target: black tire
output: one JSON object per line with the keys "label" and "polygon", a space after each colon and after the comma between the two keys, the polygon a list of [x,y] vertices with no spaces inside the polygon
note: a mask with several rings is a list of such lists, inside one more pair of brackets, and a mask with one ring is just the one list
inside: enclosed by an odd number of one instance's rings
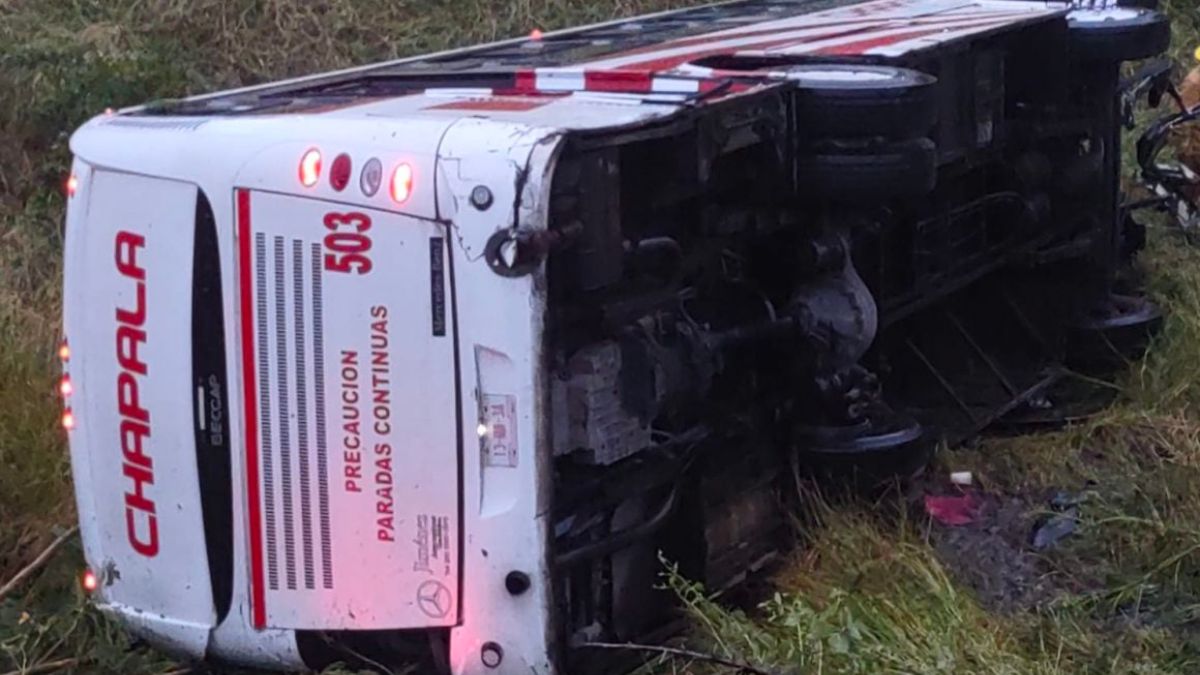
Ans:
{"label": "black tire", "polygon": [[1161,332],[1164,319],[1161,309],[1147,299],[1141,297],[1113,295],[1105,307],[1080,320],[1068,331],[1067,340],[1068,349],[1067,366],[1087,374],[1103,375],[1125,366],[1128,362],[1142,357],[1148,349],[1154,336]]}
{"label": "black tire", "polygon": [[810,197],[850,203],[878,202],[896,198],[921,196],[931,191],[936,184],[937,172],[937,155],[935,143],[928,139],[912,139],[905,141],[882,144],[858,144],[828,143],[816,145],[798,159],[797,176],[800,191]]}
{"label": "black tire", "polygon": [[788,76],[797,90],[797,120],[799,133],[811,139],[866,137],[884,137],[892,139],[916,138],[926,136],[937,120],[936,77],[909,69],[877,66],[840,64],[812,64],[788,68]]}
{"label": "black tire", "polygon": [[1090,61],[1123,62],[1153,57],[1164,53],[1170,46],[1170,22],[1164,15],[1155,11],[1138,7],[1118,7],[1098,10],[1076,10],[1068,15],[1071,51],[1079,60]]}
{"label": "black tire", "polygon": [[914,420],[891,410],[885,406],[879,406],[864,423],[848,429],[810,427],[796,429],[794,437],[797,465],[825,484],[869,490],[917,475],[932,460],[937,439]]}

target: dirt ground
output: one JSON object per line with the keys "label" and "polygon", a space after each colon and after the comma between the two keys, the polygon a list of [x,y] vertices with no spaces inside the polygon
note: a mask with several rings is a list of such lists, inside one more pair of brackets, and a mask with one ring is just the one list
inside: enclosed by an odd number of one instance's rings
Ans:
{"label": "dirt ground", "polygon": [[1044,518],[1045,502],[1032,495],[1021,496],[980,493],[973,493],[979,500],[978,519],[971,524],[955,527],[931,523],[929,539],[939,559],[957,582],[973,591],[983,607],[994,612],[1034,611],[1056,599],[1060,592],[1047,568],[1041,564],[1041,556],[1030,546],[1034,528]]}

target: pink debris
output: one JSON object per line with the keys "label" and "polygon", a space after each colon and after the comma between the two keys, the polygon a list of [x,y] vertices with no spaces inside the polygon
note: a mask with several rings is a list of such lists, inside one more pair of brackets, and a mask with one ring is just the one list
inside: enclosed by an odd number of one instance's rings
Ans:
{"label": "pink debris", "polygon": [[947,526],[960,526],[969,524],[975,521],[978,516],[979,504],[972,494],[969,493],[957,496],[942,496],[926,495],[924,499],[925,509],[928,514],[940,523]]}

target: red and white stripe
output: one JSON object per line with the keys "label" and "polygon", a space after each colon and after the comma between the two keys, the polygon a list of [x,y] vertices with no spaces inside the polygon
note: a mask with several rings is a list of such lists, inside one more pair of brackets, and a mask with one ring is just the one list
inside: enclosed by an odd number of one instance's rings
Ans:
{"label": "red and white stripe", "polygon": [[913,22],[906,25],[877,29],[829,39],[809,41],[767,50],[769,54],[784,55],[815,54],[833,56],[847,56],[873,54],[876,50],[902,43],[908,43],[915,39],[938,36],[938,41],[943,41],[950,35],[963,36],[996,28],[1010,23],[1011,18],[1007,16],[1001,18],[991,17],[973,18],[943,19],[936,22],[924,23]]}
{"label": "red and white stripe", "polygon": [[1011,21],[973,26],[947,27],[937,33],[927,34],[915,34],[908,36],[897,36],[883,44],[871,45],[863,45],[857,53],[871,56],[898,57],[910,52],[930,47],[940,43],[948,42],[961,38],[995,29],[1005,25],[1011,25]]}
{"label": "red and white stripe", "polygon": [[723,87],[731,95],[785,78],[787,74],[767,71],[722,71],[696,65],[696,60],[719,55],[790,56],[802,55],[895,57],[914,50],[1011,25],[1065,13],[1064,5],[1012,0],[877,0],[859,5],[729,29],[640,48],[570,67],[541,68],[517,71],[512,88],[473,91],[430,90],[453,99],[435,109],[510,111],[532,110],[554,101],[553,95],[586,95],[621,101],[676,103]]}
{"label": "red and white stripe", "polygon": [[859,5],[758,24],[751,28],[730,29],[641,48],[586,63],[585,69],[663,72],[709,56],[748,52],[789,54],[812,53],[847,55],[866,54],[899,43],[909,45],[908,49],[923,47],[940,40],[914,40],[944,34],[943,40],[986,31],[1010,24],[1061,13],[1061,7],[1044,3],[1006,0],[879,0]]}
{"label": "red and white stripe", "polygon": [[257,629],[264,629],[267,623],[266,596],[266,584],[264,566],[262,499],[259,472],[259,443],[256,377],[255,335],[252,320],[254,313],[252,266],[250,191],[242,189],[236,191],[236,221],[237,229],[242,370],[244,389],[243,393],[245,436],[245,475],[247,484],[248,532],[251,569],[250,585],[251,625]]}
{"label": "red and white stripe", "polygon": [[619,94],[674,94],[684,96],[702,93],[722,84],[686,74],[659,74],[643,70],[636,71],[624,70],[599,70],[588,67],[569,67],[565,68],[541,68],[517,72],[515,89],[511,93],[520,94],[543,93],[600,92]]}

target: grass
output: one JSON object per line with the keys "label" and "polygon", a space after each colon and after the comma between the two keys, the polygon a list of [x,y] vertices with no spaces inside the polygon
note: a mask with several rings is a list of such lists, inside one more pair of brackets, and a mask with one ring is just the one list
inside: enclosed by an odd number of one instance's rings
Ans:
{"label": "grass", "polygon": [[[1145,362],[1133,365],[1120,384],[1121,399],[1110,411],[1079,427],[1036,437],[987,441],[974,449],[945,455],[938,470],[971,468],[995,494],[1026,496],[1062,489],[1083,494],[1080,534],[1038,560],[1038,569],[1060,592],[1046,603],[1002,613],[987,608],[938,553],[926,523],[905,507],[829,506],[814,497],[804,546],[776,581],[777,595],[751,613],[729,611],[685,579],[668,577],[696,620],[692,639],[699,647],[788,673],[1194,673],[1200,670],[1200,388],[1200,255],[1159,232],[1145,258],[1153,292],[1168,311],[1167,327]],[[103,109],[372,61],[679,5],[686,0],[325,0],[0,0],[0,92],[0,221],[0,581],[8,579],[75,518],[54,390],[60,306],[62,186],[68,161],[67,133]],[[85,606],[74,582],[80,551],[70,547],[16,594],[0,601],[0,673],[45,668],[93,673],[163,673],[179,667],[152,652],[130,646],[123,633]],[[1176,19],[1176,50],[1181,64],[1200,41],[1200,17],[1194,0],[1166,0]],[[661,663],[663,671],[702,672],[701,664]]]}

